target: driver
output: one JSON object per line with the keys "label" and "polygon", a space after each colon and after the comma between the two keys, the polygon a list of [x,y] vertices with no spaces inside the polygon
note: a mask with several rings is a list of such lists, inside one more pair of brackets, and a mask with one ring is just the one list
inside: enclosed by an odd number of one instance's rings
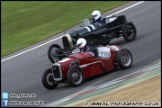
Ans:
{"label": "driver", "polygon": [[101,12],[98,10],[94,10],[92,13],[92,18],[93,16],[92,20],[93,18],[92,23],[94,23],[99,22],[97,23],[105,24],[106,22],[106,18],[101,17]]}
{"label": "driver", "polygon": [[83,38],[79,38],[77,41],[77,45],[79,48],[80,49],[84,50],[82,51],[85,52],[90,52],[94,53],[94,50],[91,46],[87,45],[87,41]]}

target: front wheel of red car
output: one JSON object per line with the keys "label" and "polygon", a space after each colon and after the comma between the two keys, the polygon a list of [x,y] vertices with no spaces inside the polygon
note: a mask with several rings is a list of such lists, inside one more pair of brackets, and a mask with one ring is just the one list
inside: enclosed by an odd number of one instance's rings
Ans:
{"label": "front wheel of red car", "polygon": [[55,89],[57,86],[58,84],[55,80],[54,82],[52,71],[52,69],[47,69],[47,71],[46,69],[42,75],[42,83],[44,87],[50,90]]}
{"label": "front wheel of red car", "polygon": [[119,67],[123,69],[127,69],[127,68],[131,67],[131,66],[133,62],[133,58],[131,52],[127,49],[122,49],[120,50],[118,51],[120,52],[117,52],[116,60],[118,65],[119,65]]}
{"label": "front wheel of red car", "polygon": [[84,79],[84,77],[82,69],[78,66],[75,65],[69,68],[71,69],[68,70],[67,79],[69,84],[75,87],[78,86],[79,86],[83,83]]}

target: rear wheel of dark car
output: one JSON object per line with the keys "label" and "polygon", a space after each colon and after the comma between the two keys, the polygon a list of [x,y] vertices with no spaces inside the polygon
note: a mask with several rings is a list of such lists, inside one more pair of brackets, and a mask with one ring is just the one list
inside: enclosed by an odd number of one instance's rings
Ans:
{"label": "rear wheel of dark car", "polygon": [[50,90],[55,89],[57,86],[58,84],[55,80],[54,82],[52,71],[52,69],[47,69],[47,71],[46,69],[42,75],[42,83],[44,87]]}
{"label": "rear wheel of dark car", "polygon": [[136,29],[133,23],[127,23],[123,26],[122,30],[124,39],[129,42],[130,41],[132,41],[136,39]]}
{"label": "rear wheel of dark car", "polygon": [[129,68],[129,66],[130,68],[133,62],[133,58],[131,52],[127,49],[122,49],[118,51],[117,54],[116,58],[117,64],[118,64],[120,68],[125,69]]}
{"label": "rear wheel of dark car", "polygon": [[59,60],[62,59],[58,56],[57,56],[59,53],[61,49],[62,48],[58,45],[56,44],[54,44],[50,46],[48,50],[48,57],[51,62],[54,63]]}
{"label": "rear wheel of dark car", "polygon": [[83,83],[84,79],[83,71],[82,70],[79,66],[75,65],[73,65],[73,67],[72,65],[68,71],[67,78],[69,84],[75,87],[78,86],[79,86]]}

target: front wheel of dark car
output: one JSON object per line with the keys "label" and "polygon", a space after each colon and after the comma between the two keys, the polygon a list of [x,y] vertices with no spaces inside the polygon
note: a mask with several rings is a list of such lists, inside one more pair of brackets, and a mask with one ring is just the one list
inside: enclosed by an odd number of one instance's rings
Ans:
{"label": "front wheel of dark car", "polygon": [[50,90],[55,89],[57,86],[58,84],[55,80],[54,82],[52,71],[52,69],[48,69],[44,71],[42,75],[42,83],[44,87]]}
{"label": "front wheel of dark car", "polygon": [[73,86],[75,86],[73,87],[79,86],[83,83],[84,79],[84,77],[82,69],[78,66],[75,65],[69,68],[71,69],[68,70],[67,79],[68,83]]}
{"label": "front wheel of dark car", "polygon": [[133,62],[133,58],[131,52],[127,49],[122,49],[118,51],[116,57],[117,64],[118,64],[120,68],[125,69],[129,68],[129,66],[130,68]]}
{"label": "front wheel of dark car", "polygon": [[55,44],[54,44],[50,46],[47,53],[48,55],[49,60],[53,63],[57,62],[56,61],[61,59],[58,55],[61,49],[61,47],[59,45]]}
{"label": "front wheel of dark car", "polygon": [[129,42],[135,40],[136,38],[136,29],[133,23],[127,23],[123,26],[122,30],[124,39]]}

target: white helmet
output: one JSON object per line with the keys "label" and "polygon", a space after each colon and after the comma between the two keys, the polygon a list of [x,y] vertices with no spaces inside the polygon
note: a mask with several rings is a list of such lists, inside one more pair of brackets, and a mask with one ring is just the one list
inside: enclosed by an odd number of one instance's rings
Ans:
{"label": "white helmet", "polygon": [[99,19],[101,16],[101,14],[99,10],[96,10],[92,12],[92,15],[95,20]]}
{"label": "white helmet", "polygon": [[77,41],[77,46],[80,48],[84,48],[87,43],[87,41],[83,38],[79,38]]}

